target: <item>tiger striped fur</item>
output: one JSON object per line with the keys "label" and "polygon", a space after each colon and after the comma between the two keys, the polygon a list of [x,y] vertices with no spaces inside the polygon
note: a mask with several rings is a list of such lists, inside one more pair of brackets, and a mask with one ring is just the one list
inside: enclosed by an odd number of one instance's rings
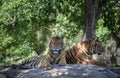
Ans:
{"label": "tiger striped fur", "polygon": [[66,64],[65,56],[64,47],[63,37],[59,37],[57,36],[55,37],[48,37],[49,45],[49,50],[47,55],[40,55],[33,57],[29,58],[28,60],[24,61],[21,63],[17,65],[13,65],[13,68],[24,69],[39,68],[45,68],[50,67],[54,64],[58,64],[63,65],[61,64]]}
{"label": "tiger striped fur", "polygon": [[101,66],[105,66],[106,64],[102,62],[94,60],[92,60],[92,54],[98,54],[99,55],[103,53],[104,49],[101,43],[98,39],[92,38],[94,39],[88,40],[86,40],[75,45],[70,49],[66,51],[66,60],[67,64],[77,64],[75,63],[82,64],[92,64]]}

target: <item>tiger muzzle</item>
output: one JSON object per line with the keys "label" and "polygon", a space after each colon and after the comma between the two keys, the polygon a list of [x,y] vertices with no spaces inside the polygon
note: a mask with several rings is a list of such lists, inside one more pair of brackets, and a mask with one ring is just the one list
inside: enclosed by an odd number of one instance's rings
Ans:
{"label": "tiger muzzle", "polygon": [[53,49],[53,54],[59,54],[60,53],[60,49],[56,48]]}

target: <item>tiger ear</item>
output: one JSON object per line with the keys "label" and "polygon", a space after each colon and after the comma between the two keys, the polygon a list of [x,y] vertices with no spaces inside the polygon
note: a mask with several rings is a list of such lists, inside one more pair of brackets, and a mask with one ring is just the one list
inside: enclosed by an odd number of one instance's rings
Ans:
{"label": "tiger ear", "polygon": [[95,45],[95,43],[97,39],[96,38],[92,38],[92,45]]}
{"label": "tiger ear", "polygon": [[100,39],[97,37],[96,38],[92,38],[92,41]]}
{"label": "tiger ear", "polygon": [[100,39],[97,37],[96,36],[95,41]]}
{"label": "tiger ear", "polygon": [[49,36],[47,36],[47,40],[50,41],[51,41],[51,37]]}
{"label": "tiger ear", "polygon": [[64,36],[62,36],[61,39],[64,39]]}

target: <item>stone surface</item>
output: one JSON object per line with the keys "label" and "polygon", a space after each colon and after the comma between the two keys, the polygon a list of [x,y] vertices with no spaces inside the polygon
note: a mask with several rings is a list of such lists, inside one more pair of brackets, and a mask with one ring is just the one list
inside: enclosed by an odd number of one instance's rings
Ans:
{"label": "stone surface", "polygon": [[112,72],[110,67],[104,67],[92,65],[76,64],[70,64],[68,65],[62,65],[64,66],[55,65],[51,68],[53,69],[48,70],[42,69],[31,69],[21,70],[11,69],[9,68],[5,70],[6,69],[2,70],[1,71],[2,73],[3,71],[6,76],[6,78],[119,78],[119,74],[117,74],[113,72]]}

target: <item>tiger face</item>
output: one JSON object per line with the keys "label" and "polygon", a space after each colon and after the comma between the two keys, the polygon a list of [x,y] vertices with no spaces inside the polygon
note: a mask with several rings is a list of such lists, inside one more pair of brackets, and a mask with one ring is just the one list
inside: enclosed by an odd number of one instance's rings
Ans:
{"label": "tiger face", "polygon": [[49,51],[53,54],[60,54],[61,52],[64,48],[64,44],[63,37],[59,37],[57,36],[55,37],[48,37],[49,43]]}
{"label": "tiger face", "polygon": [[91,45],[92,47],[92,53],[95,54],[101,55],[104,51],[104,46],[103,48],[102,44],[98,39],[97,37],[96,39],[92,39]]}

